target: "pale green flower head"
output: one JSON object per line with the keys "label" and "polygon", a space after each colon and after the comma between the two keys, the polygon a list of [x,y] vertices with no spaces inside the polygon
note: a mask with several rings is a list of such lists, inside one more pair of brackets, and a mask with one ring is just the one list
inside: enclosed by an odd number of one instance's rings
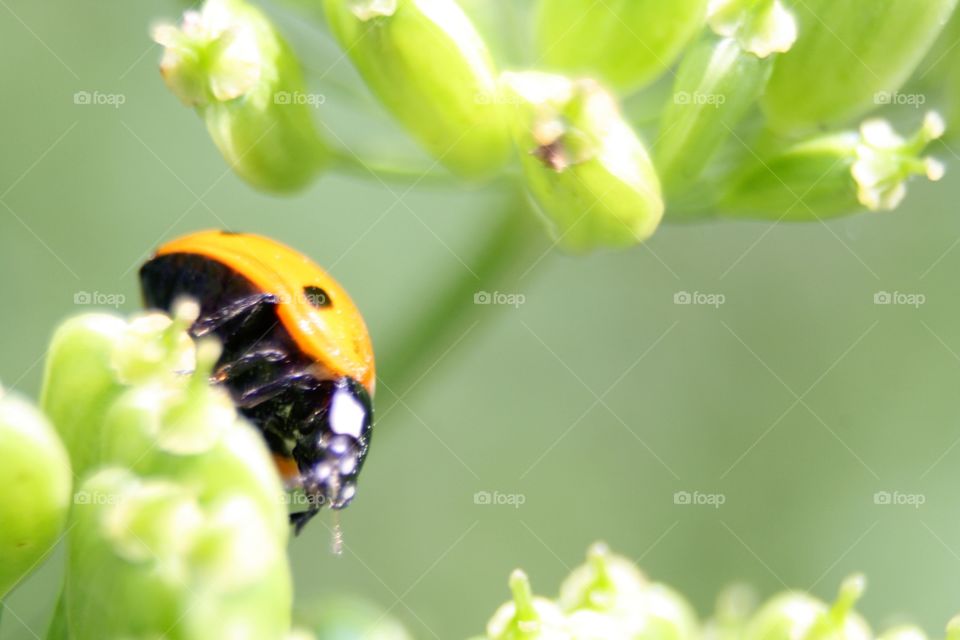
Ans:
{"label": "pale green flower head", "polygon": [[734,38],[744,50],[760,58],[765,58],[775,53],[783,53],[790,50],[797,38],[797,23],[792,13],[786,8],[781,0],[711,0],[708,9],[708,22],[713,31],[722,36]]}
{"label": "pale green flower head", "polygon": [[232,100],[250,92],[266,72],[270,57],[278,53],[270,39],[260,39],[256,22],[248,19],[241,3],[230,0],[209,0],[198,10],[189,10],[184,13],[181,25],[159,24],[153,28],[153,39],[165,47],[161,63],[161,71],[170,88],[186,105],[195,106],[214,101]]}
{"label": "pale green flower head", "polygon": [[914,175],[923,175],[932,181],[938,181],[944,176],[945,166],[935,158],[919,156],[930,142],[944,135],[945,125],[939,114],[932,112],[927,114],[919,131],[907,140],[896,133],[888,121],[875,119],[864,122],[860,129],[861,140],[856,149],[856,158],[851,169],[858,186],[858,198],[861,204],[873,211],[895,209],[906,196],[906,180]]}

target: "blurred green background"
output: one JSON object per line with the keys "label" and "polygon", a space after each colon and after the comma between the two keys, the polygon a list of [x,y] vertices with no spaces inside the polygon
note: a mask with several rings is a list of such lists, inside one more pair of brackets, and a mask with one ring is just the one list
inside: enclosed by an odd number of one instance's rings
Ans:
{"label": "blurred green background", "polygon": [[[830,597],[844,574],[862,569],[872,584],[861,608],[877,626],[911,619],[936,635],[960,606],[960,329],[956,271],[960,268],[960,181],[954,156],[944,148],[948,177],[937,185],[916,182],[900,211],[811,224],[729,223],[663,227],[646,246],[622,253],[569,258],[552,252],[499,290],[526,296],[523,306],[475,306],[473,319],[437,350],[445,354],[400,403],[394,403],[384,377],[380,396],[394,407],[381,415],[357,500],[342,516],[348,551],[340,558],[329,553],[329,530],[314,525],[292,543],[298,600],[334,593],[360,594],[400,617],[418,638],[458,638],[479,631],[506,594],[506,575],[518,565],[530,572],[536,590],[550,594],[597,538],[638,561],[651,576],[681,589],[705,615],[720,587],[735,579],[748,580],[765,595],[790,585]],[[311,255],[346,285],[363,311],[380,354],[392,351],[443,283],[460,276],[482,233],[493,224],[508,200],[492,190],[418,187],[395,204],[404,188],[331,175],[293,199],[276,199],[252,191],[227,170],[196,116],[168,93],[156,72],[159,49],[146,35],[155,18],[176,18],[182,7],[172,2],[35,2],[0,0],[0,145],[0,343],[0,380],[34,396],[41,378],[45,345],[55,325],[70,314],[91,310],[82,293],[122,296],[124,313],[139,309],[136,268],[160,242],[197,229],[222,226],[274,236]],[[351,146],[409,147],[368,97],[356,95],[354,74],[333,46],[289,8],[271,11],[302,56],[315,89],[328,97],[317,114]],[[56,555],[8,600],[1,640],[42,637],[61,568]],[[675,504],[675,492],[724,494],[722,507]],[[923,294],[921,307],[873,304],[876,292]],[[721,293],[721,307],[674,304],[675,293]],[[483,491],[522,496],[522,506],[476,504],[474,495]],[[124,96],[120,106],[74,104],[80,91]],[[921,507],[876,504],[874,494],[922,494]]]}

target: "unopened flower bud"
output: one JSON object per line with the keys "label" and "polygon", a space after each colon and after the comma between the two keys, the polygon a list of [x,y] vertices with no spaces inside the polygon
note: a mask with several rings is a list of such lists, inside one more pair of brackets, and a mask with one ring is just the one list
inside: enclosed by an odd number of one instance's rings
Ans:
{"label": "unopened flower bud", "polygon": [[862,575],[854,575],[844,581],[834,605],[829,606],[804,592],[787,592],[773,598],[759,610],[748,626],[744,636],[745,640],[796,640],[800,638],[807,640],[869,640],[872,636],[868,625],[852,608],[863,592],[865,583]]}
{"label": "unopened flower bud", "polygon": [[206,0],[201,9],[186,11],[180,26],[165,24],[154,27],[153,38],[164,47],[161,71],[170,90],[186,104],[195,107],[206,123],[208,131],[229,165],[245,180],[258,189],[280,192],[295,190],[309,183],[326,162],[328,153],[314,126],[299,65],[293,53],[261,11],[244,0]]}
{"label": "unopened flower bud", "polygon": [[921,175],[935,182],[943,176],[944,166],[937,160],[921,155],[930,142],[940,137],[944,131],[943,121],[935,112],[926,116],[919,131],[909,138],[904,138],[894,132],[888,122],[873,119],[864,123],[858,132],[848,132],[818,137],[795,145],[759,163],[736,180],[721,199],[720,207],[724,215],[792,220],[809,220],[846,214],[861,209],[876,211],[896,209],[906,195],[906,183],[912,176]]}
{"label": "unopened flower bud", "polygon": [[558,602],[565,611],[588,609],[605,612],[626,610],[635,607],[643,591],[650,585],[646,578],[633,562],[624,557],[612,554],[606,544],[599,542],[592,545],[588,550],[586,563],[574,569],[561,586]]}
{"label": "unopened flower bud", "polygon": [[550,601],[533,595],[529,580],[524,571],[516,570],[511,575],[509,583],[513,596],[513,600],[501,606],[488,623],[487,632],[489,640],[571,640],[562,611]]}
{"label": "unopened flower bud", "polygon": [[624,247],[633,245],[649,237],[657,227],[664,212],[658,177],[644,145],[622,115],[614,97],[594,82],[535,72],[504,73],[503,85],[517,104],[513,125],[514,137],[520,153],[527,187],[558,243],[571,250],[584,251],[602,247]]}
{"label": "unopened flower bud", "polygon": [[674,84],[672,101],[663,113],[655,153],[656,165],[670,201],[689,199],[690,189],[716,152],[759,97],[772,69],[772,60],[764,60],[744,51],[737,42],[729,38],[704,40],[690,49],[681,62]]}
{"label": "unopened flower bud", "polygon": [[624,90],[634,90],[654,80],[669,68],[686,45],[702,28],[706,13],[707,0],[637,0],[597,3],[592,0],[541,0],[537,15],[537,40],[540,56],[547,65],[561,71],[596,75],[610,86]]}
{"label": "unopened flower bud", "polygon": [[0,387],[0,488],[0,563],[0,600],[45,558],[51,551],[62,531],[70,504],[72,478],[70,462],[66,450],[53,427],[35,407],[22,398]]}
{"label": "unopened flower bud", "polygon": [[783,132],[802,132],[833,125],[844,124],[876,107],[876,96],[898,91],[932,45],[954,9],[957,0],[843,0],[806,0],[792,4],[799,22],[799,37],[790,51],[779,57],[761,103],[773,126]]}
{"label": "unopened flower bud", "polygon": [[491,56],[476,29],[454,0],[324,0],[324,6],[331,29],[369,87],[392,113],[435,159],[455,173],[468,178],[484,177],[501,167],[508,159],[510,146]]}

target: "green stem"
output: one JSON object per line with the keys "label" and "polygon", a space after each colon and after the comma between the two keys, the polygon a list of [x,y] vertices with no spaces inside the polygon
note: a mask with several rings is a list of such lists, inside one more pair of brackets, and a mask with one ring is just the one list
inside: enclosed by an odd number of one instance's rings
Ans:
{"label": "green stem", "polygon": [[66,611],[64,593],[61,591],[57,601],[57,605],[47,631],[46,640],[69,640],[69,633],[66,615]]}
{"label": "green stem", "polygon": [[[435,363],[440,354],[459,338],[483,307],[474,303],[474,295],[479,291],[493,291],[510,288],[517,289],[518,275],[531,267],[549,246],[549,239],[530,209],[525,195],[516,192],[505,206],[497,223],[483,240],[470,263],[470,267],[448,283],[428,304],[419,306],[423,310],[415,319],[401,339],[391,345],[382,359],[381,376],[393,393],[403,396],[419,375]],[[377,409],[385,411],[398,401],[391,395]]]}
{"label": "green stem", "polygon": [[408,185],[426,186],[431,185],[449,186],[457,183],[457,178],[452,174],[414,163],[360,157],[346,150],[333,149],[334,158],[331,170],[344,174],[356,176],[368,180],[373,176],[387,183],[398,183]]}

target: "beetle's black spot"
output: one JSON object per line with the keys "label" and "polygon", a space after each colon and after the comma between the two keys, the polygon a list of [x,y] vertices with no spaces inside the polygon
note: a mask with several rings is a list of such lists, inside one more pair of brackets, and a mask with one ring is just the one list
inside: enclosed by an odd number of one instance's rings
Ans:
{"label": "beetle's black spot", "polygon": [[242,232],[240,232],[229,230],[221,230],[220,233],[222,235],[233,236],[238,235],[242,235]]}
{"label": "beetle's black spot", "polygon": [[323,288],[312,285],[308,285],[303,288],[303,293],[307,302],[316,308],[327,308],[332,306],[332,301],[327,293]]}

